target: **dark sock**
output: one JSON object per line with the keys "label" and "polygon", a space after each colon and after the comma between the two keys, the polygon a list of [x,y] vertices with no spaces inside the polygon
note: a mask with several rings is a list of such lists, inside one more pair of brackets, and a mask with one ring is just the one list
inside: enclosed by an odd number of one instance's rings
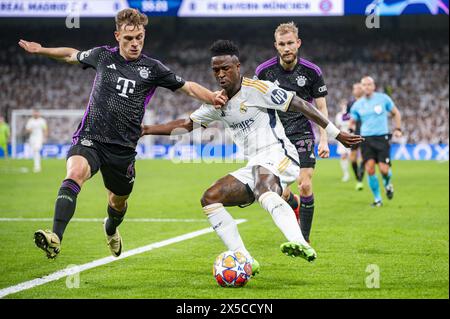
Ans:
{"label": "dark sock", "polygon": [[295,195],[291,192],[288,199],[285,201],[289,204],[293,210],[297,209],[299,204],[298,203],[294,196]]}
{"label": "dark sock", "polygon": [[356,179],[359,181],[359,175],[358,166],[357,162],[352,162],[352,168]]}
{"label": "dark sock", "polygon": [[108,216],[109,216],[106,222],[105,229],[106,229],[106,233],[110,236],[114,235],[116,231],[116,229],[122,222],[127,209],[127,204],[122,212],[120,212],[112,208],[108,205],[108,210],[107,208]]}
{"label": "dark sock", "polygon": [[359,170],[359,174],[358,181],[361,182],[362,182],[364,177],[365,171],[365,167],[364,162],[361,162],[360,165]]}
{"label": "dark sock", "polygon": [[312,225],[313,216],[314,212],[314,196],[312,193],[312,195],[305,197],[301,197],[300,204],[300,225],[303,236],[307,242],[308,240],[309,242],[309,237]]}
{"label": "dark sock", "polygon": [[65,231],[67,225],[74,214],[76,206],[76,202],[77,196],[81,189],[79,185],[72,179],[67,179],[63,181],[58,194],[55,205],[55,210],[53,228],[53,232],[56,233],[60,240],[62,240],[64,231]]}

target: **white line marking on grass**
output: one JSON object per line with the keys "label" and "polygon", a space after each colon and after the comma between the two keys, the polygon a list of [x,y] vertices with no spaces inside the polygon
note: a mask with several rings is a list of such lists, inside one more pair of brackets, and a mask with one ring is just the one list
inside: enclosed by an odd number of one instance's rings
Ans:
{"label": "white line marking on grass", "polygon": [[[67,276],[76,274],[77,273],[114,262],[128,257],[146,252],[154,249],[159,248],[190,239],[209,233],[214,232],[214,230],[210,227],[209,227],[165,240],[130,250],[122,253],[120,257],[116,258],[111,256],[100,259],[78,266],[63,269],[43,277],[28,281],[12,286],[0,290],[0,299],[8,295],[33,288],[50,282],[55,281]],[[242,219],[236,220],[237,224],[246,222],[248,220]]]}
{"label": "white line marking on grass", "polygon": [[[183,222],[187,223],[192,222],[206,222],[208,219],[169,219],[147,218],[125,218],[124,222]],[[51,218],[0,218],[0,222],[51,222],[54,220]],[[70,222],[103,222],[104,218],[72,218]]]}

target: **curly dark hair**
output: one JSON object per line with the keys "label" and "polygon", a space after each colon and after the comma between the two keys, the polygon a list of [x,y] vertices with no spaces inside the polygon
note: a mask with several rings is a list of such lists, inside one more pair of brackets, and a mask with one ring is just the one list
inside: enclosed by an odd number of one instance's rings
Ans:
{"label": "curly dark hair", "polygon": [[229,40],[218,40],[214,42],[210,48],[211,56],[212,57],[227,55],[235,56],[239,58],[239,49],[236,44]]}

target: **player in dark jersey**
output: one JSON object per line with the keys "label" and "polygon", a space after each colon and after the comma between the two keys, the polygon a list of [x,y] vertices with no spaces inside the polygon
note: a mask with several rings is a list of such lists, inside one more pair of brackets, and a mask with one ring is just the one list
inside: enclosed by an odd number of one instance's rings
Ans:
{"label": "player in dark jersey", "polygon": [[160,62],[141,53],[144,44],[145,30],[149,18],[135,9],[124,9],[117,14],[115,36],[119,46],[114,48],[106,46],[94,48],[83,52],[70,48],[45,48],[37,43],[20,40],[19,45],[28,52],[37,54],[74,64],[81,63],[85,69],[91,67],[97,71],[86,111],[73,137],[73,142],[67,156],[67,174],[56,199],[53,230],[38,230],[35,234],[34,239],[37,246],[46,252],[48,258],[55,258],[59,252],[64,231],[75,210],[77,196],[83,184],[100,170],[108,193],[108,216],[105,220],[104,227],[107,243],[113,256],[118,257],[122,250],[122,239],[117,229],[124,217],[127,207],[127,200],[132,190],[135,177],[135,149],[141,134],[141,126],[146,106],[154,94],[157,87],[162,87],[175,91],[181,91],[204,102],[222,106],[228,99],[219,92],[214,93],[195,83],[186,81],[172,72]]}
{"label": "player in dark jersey", "polygon": [[[357,179],[356,190],[363,190],[364,184],[363,186],[364,171],[365,173],[364,164],[362,159],[358,165],[358,157],[360,150],[360,144],[351,146],[350,160],[355,177]],[[353,84],[352,94],[353,96],[352,100],[348,102],[347,109],[347,113],[351,113],[351,109],[355,102],[361,98],[364,94],[361,83],[358,82]],[[355,127],[355,134],[360,135],[360,130],[361,122],[357,120]]]}
{"label": "player in dark jersey", "polygon": [[[282,88],[296,93],[297,96],[311,103],[314,101],[316,106],[324,116],[328,117],[326,101],[327,90],[320,67],[298,56],[298,51],[301,45],[301,41],[298,36],[298,30],[294,22],[281,24],[275,31],[275,46],[279,55],[267,61],[258,66],[255,72],[258,79],[272,81]],[[314,152],[315,138],[311,122],[302,114],[288,112],[284,113],[278,112],[287,136],[296,147],[299,154],[301,168],[298,183],[300,195],[300,200],[288,188],[283,196],[293,208],[299,221],[305,239],[309,240],[309,236],[314,212],[314,198],[312,184],[312,179],[316,161]],[[320,141],[318,147],[318,155],[322,158],[330,157],[326,131],[319,127],[320,135]]]}

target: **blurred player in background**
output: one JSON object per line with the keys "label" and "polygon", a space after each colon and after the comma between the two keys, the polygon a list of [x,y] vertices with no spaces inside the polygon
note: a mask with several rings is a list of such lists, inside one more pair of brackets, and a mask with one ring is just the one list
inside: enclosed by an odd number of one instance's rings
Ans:
{"label": "blurred player in background", "polygon": [[374,197],[373,207],[378,207],[382,206],[382,200],[379,183],[376,173],[376,164],[378,164],[387,198],[390,200],[394,197],[394,189],[391,181],[392,175],[390,155],[390,136],[388,119],[390,114],[393,116],[395,127],[393,133],[396,138],[402,137],[401,122],[401,115],[399,111],[392,100],[387,94],[375,92],[376,86],[373,78],[366,76],[361,80],[364,96],[355,102],[351,110],[351,114],[352,120],[351,127],[355,128],[355,121],[361,121],[361,134],[365,139],[361,146],[362,155],[368,177],[368,183]]}
{"label": "blurred player in background", "polygon": [[[257,200],[263,209],[269,212],[276,224],[288,241],[279,247],[284,254],[294,257],[300,257],[312,262],[316,257],[316,253],[305,239],[297,222],[292,208],[281,196],[284,190],[297,179],[300,167],[298,154],[295,147],[286,136],[283,126],[275,110],[295,112],[300,112],[323,128],[332,136],[348,146],[361,141],[361,137],[341,132],[318,111],[314,106],[298,97],[293,93],[285,90],[268,81],[253,80],[240,76],[239,48],[232,41],[218,40],[211,46],[211,67],[218,83],[225,91],[229,100],[226,105],[219,109],[211,105],[205,104],[191,114],[189,119],[176,120],[165,124],[144,126],[143,135],[169,135],[176,129],[183,129],[183,133],[192,131],[195,123],[205,127],[216,120],[222,122],[232,136],[233,140],[244,153],[248,160],[247,166],[229,174],[217,181],[204,192],[201,201],[203,210],[212,226],[229,250],[239,250],[250,256],[239,234],[236,223],[225,207],[230,206],[247,206]],[[253,261],[253,274],[259,270],[259,265]]]}
{"label": "blurred player in background", "polygon": [[[363,190],[364,184],[363,186],[364,171],[365,173],[364,163],[362,160],[358,164],[358,158],[360,155],[360,144],[351,147],[350,159],[352,167],[355,177],[357,181],[356,186],[356,190]],[[355,102],[361,98],[364,94],[361,83],[359,82],[353,84],[352,92],[353,98],[348,104],[347,108],[347,112],[350,113],[351,109]],[[356,120],[355,125],[355,129],[354,133],[359,136],[360,130],[361,122]]]}
{"label": "blurred player in background", "polygon": [[135,9],[124,9],[117,14],[115,36],[118,46],[113,48],[106,46],[98,47],[82,52],[72,48],[45,48],[37,43],[20,40],[19,45],[28,52],[38,54],[73,64],[82,64],[84,68],[95,68],[96,75],[86,111],[73,137],[72,145],[67,156],[67,172],[56,199],[53,230],[39,230],[35,232],[35,244],[46,252],[48,258],[55,258],[60,251],[63,234],[75,211],[77,197],[84,183],[100,170],[108,196],[107,217],[104,222],[104,228],[107,244],[113,256],[117,257],[121,254],[123,245],[121,237],[117,228],[123,220],[127,209],[127,200],[132,191],[135,179],[135,168],[136,146],[141,134],[141,125],[147,105],[154,94],[157,87],[162,87],[175,91],[180,91],[203,102],[222,105],[227,101],[220,92],[214,93],[194,82],[187,82],[175,74],[159,61],[142,54],[145,36],[145,27],[148,23],[148,17]]}
{"label": "blurred player in background", "polygon": [[[343,132],[350,132],[350,122],[351,118],[349,113],[347,111],[347,100],[342,100],[339,105],[341,111],[336,114],[335,121],[336,126]],[[337,147],[337,154],[340,155],[340,165],[343,173],[342,182],[348,182],[350,178],[349,173],[349,157],[351,150],[338,142]]]}
{"label": "blurred player in background", "polygon": [[25,127],[27,132],[29,135],[29,144],[32,150],[33,154],[33,161],[34,163],[33,172],[37,173],[42,171],[41,162],[41,157],[40,153],[42,149],[44,143],[48,136],[48,129],[46,120],[43,118],[38,110],[33,110],[33,114],[31,118],[27,122]]}
{"label": "blurred player in background", "polygon": [[9,125],[5,122],[5,118],[2,116],[0,116],[0,149],[4,150],[3,151],[4,157],[5,159],[8,158],[8,143],[10,135],[10,130]]}
{"label": "blurred player in background", "polygon": [[[315,105],[325,117],[329,117],[325,97],[328,93],[321,70],[318,66],[299,56],[299,50],[302,44],[298,34],[298,29],[294,22],[280,24],[275,31],[275,47],[279,55],[258,66],[255,73],[257,79],[270,81],[282,88],[295,93],[299,97],[311,103],[314,101]],[[302,113],[285,112],[277,112],[280,118],[289,139],[296,147],[300,158],[300,174],[298,180],[300,200],[287,188],[283,196],[295,211],[305,239],[309,240],[314,212],[314,198],[312,180],[316,162],[315,155],[315,137],[311,123]],[[328,140],[326,132],[323,128],[319,128],[320,136],[318,148],[318,155],[322,158],[329,158]]]}

